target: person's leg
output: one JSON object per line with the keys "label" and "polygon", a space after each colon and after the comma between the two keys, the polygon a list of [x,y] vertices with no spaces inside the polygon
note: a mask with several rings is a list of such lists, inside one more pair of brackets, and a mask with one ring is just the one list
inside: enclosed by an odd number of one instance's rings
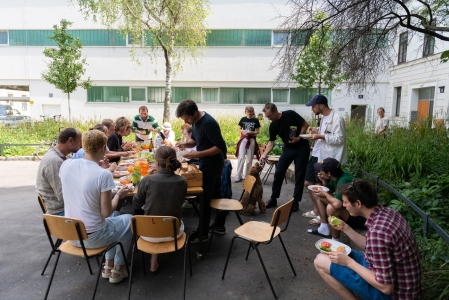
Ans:
{"label": "person's leg", "polygon": [[307,168],[308,161],[310,152],[308,147],[304,146],[299,149],[295,149],[294,153],[295,173],[295,183],[294,198],[296,203],[301,202],[304,188],[304,180]]}
{"label": "person's leg", "polygon": [[[317,157],[311,156],[308,162],[306,172],[304,185],[306,189],[310,185],[314,185],[319,181],[315,180],[317,179],[317,172],[314,167],[314,164],[317,163]],[[315,203],[315,202],[312,201],[313,207],[313,208],[312,212],[316,215],[318,215],[318,208]],[[315,193],[310,190],[308,190],[309,196],[310,194],[311,199],[313,199],[314,194]]]}
{"label": "person's leg", "polygon": [[281,155],[277,164],[276,169],[272,186],[272,193],[270,198],[274,200],[275,199],[279,198],[281,190],[282,185],[285,177],[285,174],[288,168],[292,162],[295,156],[294,149],[288,149],[284,147]]}
{"label": "person's leg", "polygon": [[158,254],[151,254],[150,271],[152,272],[156,272],[159,267],[158,260]]}
{"label": "person's leg", "polygon": [[245,161],[246,147],[247,139],[243,139],[240,143],[238,160],[237,169],[237,173],[236,182],[242,181],[241,180],[243,174],[243,170]]}
{"label": "person's leg", "polygon": [[316,203],[318,207],[320,216],[320,226],[318,230],[319,233],[327,236],[331,234],[331,230],[329,225],[328,224],[326,208],[329,203],[327,199],[324,197],[316,197],[317,199]]}
{"label": "person's leg", "polygon": [[246,177],[248,174],[249,170],[252,165],[252,163],[254,155],[255,145],[256,144],[255,139],[250,139],[250,145],[246,152],[246,157],[247,155],[246,161],[247,159],[243,178],[247,178]]}

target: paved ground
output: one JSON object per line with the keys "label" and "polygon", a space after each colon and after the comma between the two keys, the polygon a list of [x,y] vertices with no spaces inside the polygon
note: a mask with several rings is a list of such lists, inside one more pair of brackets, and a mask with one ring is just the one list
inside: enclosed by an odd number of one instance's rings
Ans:
{"label": "paved ground", "polygon": [[[0,201],[2,209],[0,213],[0,250],[0,299],[43,299],[54,262],[52,261],[43,277],[40,274],[51,249],[42,224],[41,212],[34,189],[35,177],[39,162],[27,161],[0,161]],[[271,292],[256,254],[252,252],[248,260],[244,260],[247,246],[242,240],[237,240],[232,253],[225,279],[220,279],[234,229],[238,226],[235,215],[229,215],[226,223],[227,234],[223,236],[216,236],[210,252],[201,260],[192,257],[193,276],[187,278],[187,299],[273,299]],[[297,273],[296,278],[292,273],[279,241],[275,240],[272,244],[259,247],[279,299],[323,299],[330,300],[339,299],[320,278],[313,266],[313,260],[317,253],[313,243],[319,238],[306,233],[308,219],[302,217],[300,213],[311,208],[309,196],[305,193],[298,213],[293,214],[288,230],[282,235]],[[156,276],[143,274],[141,256],[136,255],[132,295],[132,299],[179,299],[182,295],[182,255],[178,254],[160,255],[161,272]],[[90,298],[95,282],[95,276],[89,275],[86,263],[83,259],[62,254],[48,299],[83,299]],[[127,299],[127,283],[112,285],[101,278],[96,299]],[[196,227],[197,217],[193,215],[193,210],[186,210],[183,216],[188,233]],[[290,180],[287,185],[284,184],[279,202],[283,203],[292,198],[294,184]],[[242,217],[244,222],[250,220],[270,221],[274,209],[269,209],[266,214]],[[264,188],[264,200],[270,196],[272,175]],[[233,184],[233,196],[239,198],[241,191],[241,184]],[[122,212],[130,211],[130,205],[123,207]],[[94,272],[97,271],[96,262],[93,261]],[[195,244],[191,249],[196,250]]]}

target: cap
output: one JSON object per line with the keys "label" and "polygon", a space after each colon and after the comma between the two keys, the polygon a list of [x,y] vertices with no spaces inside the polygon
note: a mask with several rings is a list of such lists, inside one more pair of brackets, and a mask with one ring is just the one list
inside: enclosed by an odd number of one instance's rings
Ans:
{"label": "cap", "polygon": [[315,104],[328,104],[328,100],[327,99],[324,95],[318,94],[317,94],[305,105],[308,106],[313,106]]}
{"label": "cap", "polygon": [[167,122],[166,122],[162,125],[162,129],[167,130],[171,130],[172,128],[171,123]]}
{"label": "cap", "polygon": [[329,172],[335,176],[339,176],[342,172],[342,170],[339,161],[333,158],[328,157],[321,162],[319,162],[314,164],[314,168],[319,171],[324,170],[322,171]]}

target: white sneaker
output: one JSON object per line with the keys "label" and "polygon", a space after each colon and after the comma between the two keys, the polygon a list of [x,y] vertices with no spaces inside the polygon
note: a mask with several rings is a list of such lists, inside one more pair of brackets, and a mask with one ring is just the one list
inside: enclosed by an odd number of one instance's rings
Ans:
{"label": "white sneaker", "polygon": [[241,182],[243,180],[242,177],[237,177],[235,180],[236,183]]}

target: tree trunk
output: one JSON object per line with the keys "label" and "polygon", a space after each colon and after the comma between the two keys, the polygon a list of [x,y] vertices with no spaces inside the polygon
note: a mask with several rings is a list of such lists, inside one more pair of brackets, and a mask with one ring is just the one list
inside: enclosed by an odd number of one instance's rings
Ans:
{"label": "tree trunk", "polygon": [[68,107],[69,119],[69,123],[71,123],[71,114],[70,99],[70,93],[66,94],[68,95]]}
{"label": "tree trunk", "polygon": [[172,84],[173,62],[173,57],[172,53],[174,46],[174,38],[172,35],[171,46],[169,49],[164,49],[164,53],[166,62],[166,81],[165,94],[164,105],[163,118],[163,122],[168,122],[170,118],[170,110],[171,92]]}

